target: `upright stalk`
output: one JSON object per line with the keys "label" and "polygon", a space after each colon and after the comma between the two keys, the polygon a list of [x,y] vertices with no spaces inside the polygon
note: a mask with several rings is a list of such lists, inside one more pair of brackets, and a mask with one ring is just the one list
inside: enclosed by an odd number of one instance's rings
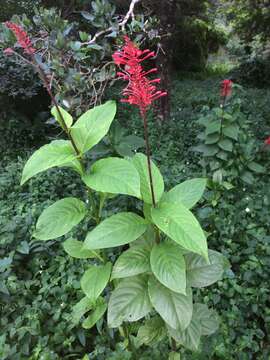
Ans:
{"label": "upright stalk", "polygon": [[147,161],[149,177],[151,193],[152,201],[153,206],[156,207],[156,203],[154,191],[153,180],[151,162],[151,156],[149,140],[148,131],[148,126],[147,122],[146,111],[145,110],[141,110],[141,116],[143,120],[144,128],[144,135],[146,147]]}
{"label": "upright stalk", "polygon": [[40,65],[38,64],[33,55],[33,63],[37,70],[40,75],[40,76],[51,99],[61,120],[64,130],[66,133],[76,153],[81,160],[81,155],[79,150],[74,140],[71,135],[69,130],[66,124],[57,102],[50,88],[50,86],[46,75],[44,71]]}

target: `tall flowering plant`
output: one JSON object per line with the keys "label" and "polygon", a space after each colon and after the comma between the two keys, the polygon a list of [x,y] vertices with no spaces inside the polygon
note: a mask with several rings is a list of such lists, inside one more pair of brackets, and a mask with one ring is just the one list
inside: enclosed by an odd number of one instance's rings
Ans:
{"label": "tall flowering plant", "polygon": [[122,71],[117,73],[118,77],[128,82],[128,84],[123,91],[123,95],[127,97],[121,100],[122,101],[138,107],[144,126],[144,134],[146,146],[147,159],[152,202],[153,206],[156,206],[156,201],[154,192],[152,171],[150,157],[150,147],[148,134],[147,113],[153,102],[163,96],[168,94],[157,89],[155,85],[160,82],[159,78],[149,80],[147,76],[158,71],[155,67],[148,71],[144,71],[142,64],[143,61],[154,57],[155,53],[147,49],[142,51],[130,40],[128,36],[124,36],[125,44],[121,50],[117,51],[113,54],[113,58],[116,65],[120,67]]}
{"label": "tall flowering plant", "polygon": [[[242,106],[241,99],[235,96],[233,88],[240,87],[227,79],[221,82],[221,102],[220,106],[212,109],[206,108],[204,109],[201,117],[198,122],[204,127],[204,131],[200,133],[198,137],[200,142],[194,149],[202,154],[203,158],[200,162],[207,174],[212,174],[213,185],[216,184],[223,185],[230,190],[233,185],[240,181],[251,185],[255,180],[254,175],[262,173],[266,170],[256,161],[257,153],[255,141],[251,136],[249,128],[248,120],[242,111]],[[215,199],[214,204],[217,204]]]}
{"label": "tall flowering plant", "polygon": [[[97,323],[101,326],[109,326],[126,338],[125,344],[130,345],[132,349],[145,345],[154,346],[160,341],[167,339],[175,352],[180,345],[193,350],[198,349],[201,336],[213,334],[218,328],[217,316],[206,304],[193,302],[193,289],[208,286],[221,279],[228,263],[221,253],[208,249],[206,235],[190,209],[194,207],[204,193],[206,179],[192,179],[177,185],[169,191],[165,191],[163,178],[158,168],[150,159],[150,146],[148,138],[147,113],[153,101],[167,94],[156,89],[159,79],[150,80],[148,76],[157,70],[144,71],[142,64],[144,60],[152,58],[154,54],[148,50],[142,51],[126,36],[124,46],[113,55],[114,61],[121,69],[118,76],[128,82],[123,92],[125,97],[123,101],[138,107],[144,124],[147,155],[140,153],[128,158],[109,157],[89,163],[85,156],[107,133],[116,113],[116,104],[111,100],[86,112],[75,122],[70,114],[59,106],[52,94],[46,73],[36,60],[34,48],[31,42],[23,30],[13,25],[6,24],[14,33],[29,62],[37,69],[51,97],[53,106],[52,113],[66,133],[67,140],[55,140],[34,152],[25,165],[21,182],[22,186],[32,177],[52,167],[70,167],[81,177],[84,194],[81,199],[70,196],[57,201],[43,211],[38,220],[33,235],[36,239],[44,241],[64,237],[63,246],[68,255],[81,259],[88,259],[88,267],[81,279],[82,299],[74,305],[72,317],[75,325],[81,322],[83,328],[90,329]],[[107,218],[103,209],[112,194],[131,196],[142,204],[143,211],[134,213],[123,210]],[[83,241],[72,237],[73,231],[83,220],[88,228]],[[121,254],[115,259],[112,249],[121,247]],[[133,322],[138,322],[137,328],[129,324]],[[9,55],[16,50],[8,50]],[[99,322],[103,318],[108,321]]]}

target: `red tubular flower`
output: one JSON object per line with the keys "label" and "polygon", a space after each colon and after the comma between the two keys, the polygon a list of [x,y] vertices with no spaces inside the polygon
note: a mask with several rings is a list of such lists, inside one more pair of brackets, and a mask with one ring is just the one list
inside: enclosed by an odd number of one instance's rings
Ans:
{"label": "red tubular flower", "polygon": [[232,94],[232,90],[233,82],[231,80],[225,79],[227,80],[222,81],[221,88],[221,96],[223,97],[227,97],[231,95]]}
{"label": "red tubular flower", "polygon": [[265,145],[270,146],[270,135],[264,142]]}
{"label": "red tubular flower", "polygon": [[141,113],[145,113],[151,105],[153,101],[168,94],[166,92],[158,91],[154,84],[159,83],[160,79],[151,80],[147,78],[148,74],[156,72],[158,70],[154,68],[148,71],[144,71],[141,63],[148,58],[153,58],[155,54],[147,49],[142,51],[126,36],[124,37],[125,43],[121,50],[116,51],[113,55],[113,59],[116,65],[120,67],[122,71],[117,73],[118,77],[129,82],[127,86],[123,91],[123,95],[127,98],[120,100],[139,107]]}
{"label": "red tubular flower", "polygon": [[13,55],[14,52],[12,48],[7,48],[3,50],[3,53],[8,56]]}
{"label": "red tubular flower", "polygon": [[16,38],[19,45],[23,48],[25,53],[29,55],[33,55],[36,51],[37,50],[33,48],[31,40],[27,33],[23,29],[22,27],[14,23],[8,21],[6,22],[5,23],[6,27],[10,29],[14,34]]}

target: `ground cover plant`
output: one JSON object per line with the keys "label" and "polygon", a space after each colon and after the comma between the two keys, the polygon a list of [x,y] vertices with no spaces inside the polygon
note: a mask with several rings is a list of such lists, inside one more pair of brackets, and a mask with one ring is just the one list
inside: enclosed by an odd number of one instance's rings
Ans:
{"label": "ground cover plant", "polygon": [[[1,335],[3,358],[14,359],[16,353],[18,358],[35,358],[62,359],[72,355],[82,359],[85,353],[95,359],[107,359],[132,358],[121,339],[101,328],[97,331],[84,329],[79,325],[71,328],[70,316],[72,312],[72,306],[84,296],[80,291],[79,279],[87,268],[87,260],[70,259],[64,252],[61,241],[38,242],[30,239],[36,222],[43,209],[64,196],[81,197],[79,177],[69,169],[52,169],[30,180],[22,189],[19,185],[22,170],[27,157],[34,151],[25,147],[26,135],[23,140],[26,151],[22,152],[22,146],[16,148],[16,157],[8,148],[8,142],[4,148],[5,157],[1,159],[1,218],[4,224],[1,229],[1,258],[8,258],[12,252],[13,260],[1,273],[4,277],[3,282],[9,291],[9,295],[1,293]],[[267,223],[270,197],[267,174],[257,180],[257,187],[243,186],[225,193],[215,207],[205,199],[211,198],[212,191],[207,191],[201,202],[200,208],[194,208],[197,215],[207,232],[211,226],[213,234],[208,238],[212,248],[217,248],[231,261],[233,273],[228,273],[223,280],[212,286],[210,294],[206,288],[203,292],[203,301],[214,306],[220,316],[220,326],[217,333],[204,340],[197,353],[192,355],[187,351],[180,354],[184,359],[227,358],[250,359],[254,357],[261,359],[267,358],[269,351],[267,335],[269,331],[268,277],[269,261],[269,235]],[[149,116],[150,137],[155,162],[168,165],[161,166],[166,186],[170,188],[176,182],[201,175],[201,167],[191,148],[197,144],[196,136],[201,128],[197,121],[204,103],[215,105],[219,100],[219,90],[221,78],[194,80],[180,78],[174,82],[173,116],[169,129],[160,128]],[[269,119],[267,109],[268,92],[254,89],[245,89],[243,93],[243,110],[249,119],[257,118],[259,123],[253,124],[253,133],[259,144],[263,144],[268,129]],[[128,116],[133,119],[131,127],[136,134],[143,136],[140,121],[136,112],[131,108],[120,107],[118,119],[124,125]],[[106,206],[104,211],[111,215],[114,207],[124,206],[130,210],[131,202],[126,203],[120,196],[114,203]],[[150,352],[151,358],[162,359],[168,348],[165,343]],[[269,172],[269,156],[265,151],[263,164]],[[20,254],[22,241],[27,243],[24,250],[28,254]],[[79,238],[83,234],[75,228],[73,236]],[[141,351],[142,357],[148,358],[147,350],[143,347]],[[37,249],[36,256],[33,255],[33,243]],[[55,274],[48,283],[48,273]],[[263,133],[257,131],[257,127],[266,129]],[[55,309],[60,312],[54,317]],[[17,158],[19,153],[23,160]],[[161,145],[160,136],[164,141]],[[20,138],[18,133],[16,141]]]}

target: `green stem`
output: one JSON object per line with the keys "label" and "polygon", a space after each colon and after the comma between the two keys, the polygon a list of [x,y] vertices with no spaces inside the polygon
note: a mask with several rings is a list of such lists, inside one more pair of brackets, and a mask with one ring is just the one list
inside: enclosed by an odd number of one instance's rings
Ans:
{"label": "green stem", "polygon": [[148,126],[147,122],[146,111],[145,110],[141,110],[141,116],[143,120],[144,128],[144,135],[146,147],[147,161],[149,177],[151,193],[152,201],[153,206],[156,207],[156,203],[154,191],[153,180],[151,162],[151,154],[149,141],[148,130]]}
{"label": "green stem", "polygon": [[33,58],[33,63],[35,67],[40,75],[41,79],[42,80],[47,91],[56,109],[64,129],[74,149],[80,160],[81,160],[81,154],[72,136],[71,135],[69,130],[66,124],[63,116],[61,112],[58,104],[50,88],[50,84],[49,83],[46,74],[40,65],[36,61],[34,57]]}

